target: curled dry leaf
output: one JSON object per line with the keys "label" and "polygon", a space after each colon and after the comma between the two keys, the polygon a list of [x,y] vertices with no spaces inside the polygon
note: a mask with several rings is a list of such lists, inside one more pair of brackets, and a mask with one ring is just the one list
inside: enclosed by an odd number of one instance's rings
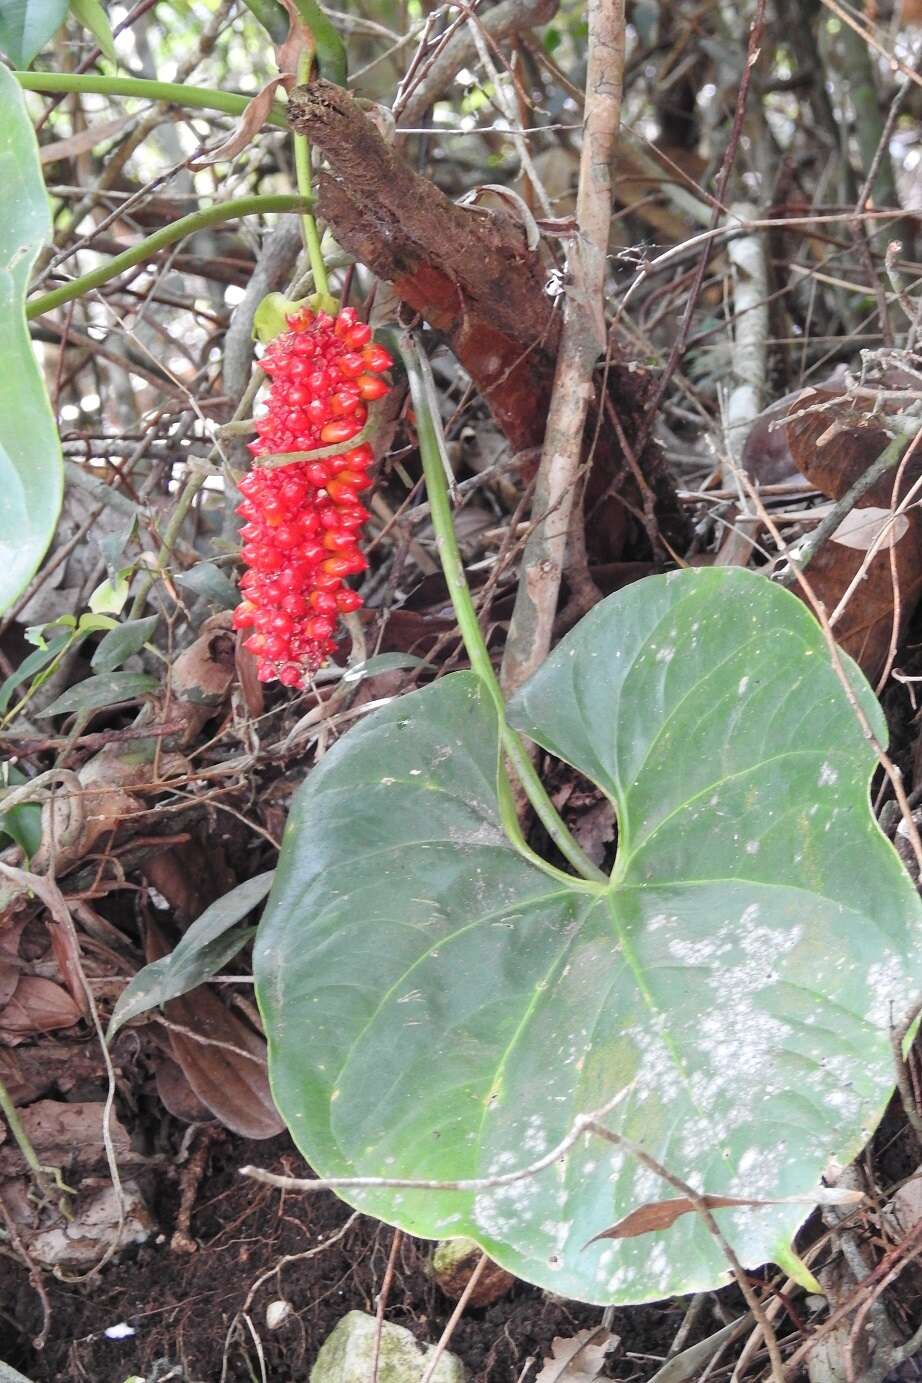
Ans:
{"label": "curled dry leaf", "polygon": [[601,1327],[594,1330],[583,1330],[573,1337],[554,1337],[551,1356],[543,1361],[544,1365],[535,1383],[594,1383],[600,1377],[607,1356],[620,1345],[620,1337]]}
{"label": "curled dry leaf", "polygon": [[293,82],[293,76],[284,73],[267,82],[251,100],[230,136],[219,144],[210,149],[202,148],[187,165],[194,171],[222,162],[231,161],[248,146],[266,122],[279,86],[289,88]]}
{"label": "curled dry leaf", "polygon": [[0,1012],[0,1041],[15,1041],[28,1036],[73,1026],[81,1019],[81,1011],[72,998],[62,986],[40,976],[22,974],[12,996]]}
{"label": "curled dry leaf", "polygon": [[[811,560],[808,570],[809,583],[830,614],[834,611],[860,571],[864,571],[834,628],[837,640],[873,682],[884,671],[891,647],[904,631],[922,592],[922,516],[915,505],[893,520],[893,512],[922,473],[922,460],[913,457],[903,469],[892,468],[863,496],[840,528]],[[785,431],[793,460],[809,482],[832,500],[840,499],[877,459],[890,441],[890,434],[876,419],[833,389],[803,392],[791,405]],[[831,404],[820,412],[802,412],[808,404]]]}

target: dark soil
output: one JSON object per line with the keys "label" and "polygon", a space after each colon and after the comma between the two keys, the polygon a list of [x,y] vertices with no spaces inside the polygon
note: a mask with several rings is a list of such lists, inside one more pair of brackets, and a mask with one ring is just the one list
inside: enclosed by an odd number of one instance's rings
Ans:
{"label": "dark soil", "polygon": [[[294,1175],[304,1171],[286,1135],[259,1144],[225,1136],[214,1143],[191,1224],[199,1251],[182,1255],[169,1246],[180,1198],[178,1177],[159,1174],[142,1183],[161,1233],[85,1282],[46,1280],[53,1315],[48,1342],[40,1353],[30,1343],[42,1324],[40,1304],[23,1268],[9,1258],[0,1256],[0,1357],[39,1383],[121,1383],[135,1373],[154,1383],[217,1383],[221,1378],[248,1383],[261,1377],[257,1345],[240,1313],[255,1281],[268,1271],[271,1275],[253,1296],[249,1312],[271,1383],[305,1383],[320,1346],[347,1310],[374,1311],[392,1241],[392,1229],[362,1216],[342,1237],[323,1246],[349,1220],[350,1209],[330,1194],[300,1199],[241,1178],[237,1168],[250,1162]],[[555,1338],[600,1325],[600,1309],[557,1298],[522,1283],[493,1305],[464,1312],[450,1344],[466,1365],[473,1383],[516,1383],[530,1357],[538,1363],[526,1375],[533,1381]],[[403,1238],[386,1306],[387,1318],[430,1343],[437,1340],[454,1306],[426,1275],[430,1244]],[[687,1303],[678,1302],[617,1312],[613,1329],[622,1336],[622,1351],[608,1363],[611,1378],[637,1383],[652,1376],[681,1323]],[[282,1297],[293,1311],[277,1331],[266,1326],[266,1306]],[[136,1333],[114,1341],[103,1333],[124,1322]],[[283,1264],[286,1255],[303,1255],[322,1246],[314,1256]]]}

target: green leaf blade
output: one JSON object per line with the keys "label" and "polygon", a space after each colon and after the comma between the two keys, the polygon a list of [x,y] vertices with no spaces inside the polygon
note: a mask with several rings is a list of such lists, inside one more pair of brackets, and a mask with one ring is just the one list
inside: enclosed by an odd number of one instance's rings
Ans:
{"label": "green leaf blade", "polygon": [[[562,1140],[577,1118],[626,1093],[606,1121],[692,1185],[710,1193],[766,1199],[811,1194],[829,1157],[853,1157],[879,1119],[893,1086],[888,1026],[922,987],[922,916],[916,893],[868,810],[868,783],[875,761],[812,619],[800,604],[759,575],[725,569],[650,579],[607,599],[567,637],[510,707],[511,721],[607,790],[620,812],[619,854],[610,886],[557,883],[518,856],[501,834],[494,792],[499,750],[495,715],[477,678],[458,673],[375,713],[326,756],[297,798],[253,957],[277,1104],[317,1174],[446,1179],[491,1178],[534,1163]],[[509,1270],[556,1292],[600,1303],[642,1301],[717,1287],[728,1273],[720,1250],[694,1214],[656,1235],[582,1246],[603,1227],[669,1192],[658,1178],[611,1143],[591,1137],[527,1180],[474,1192],[357,1191],[347,1199],[410,1232],[431,1237],[470,1235]],[[720,1209],[719,1220],[746,1267],[767,1261],[791,1242],[809,1204]],[[879,736],[884,726],[872,692],[845,659],[850,686]]]}
{"label": "green leaf blade", "polygon": [[39,713],[44,717],[68,713],[101,709],[143,696],[157,690],[160,684],[158,679],[148,674],[127,672],[114,672],[91,676],[69,688]]}
{"label": "green leaf blade", "polygon": [[[5,364],[0,376],[0,612],[10,607],[31,579],[53,536],[60,509],[63,486],[63,467],[60,445],[44,383],[27,330],[24,305],[29,276],[42,245],[51,235],[51,218],[40,167],[37,143],[18,82],[0,63],[0,319],[0,356]],[[15,22],[20,8],[4,1],[0,14],[0,48],[10,41],[4,25]]]}
{"label": "green leaf blade", "polygon": [[[27,68],[38,53],[53,36],[64,21],[68,7],[68,0],[0,0],[0,47],[15,68]],[[0,91],[0,101],[5,101],[5,94]]]}

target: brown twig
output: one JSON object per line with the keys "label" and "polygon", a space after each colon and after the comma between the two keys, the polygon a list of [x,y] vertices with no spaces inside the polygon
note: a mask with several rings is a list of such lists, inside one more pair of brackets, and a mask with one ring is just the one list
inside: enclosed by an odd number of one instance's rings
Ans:
{"label": "brown twig", "polygon": [[588,6],[589,50],[586,84],[587,96],[576,213],[579,230],[571,266],[571,285],[564,307],[562,335],[535,492],[534,511],[543,516],[526,542],[517,594],[503,661],[502,680],[505,691],[514,691],[539,667],[549,651],[566,553],[566,545],[596,362],[605,346],[605,331],[601,314],[612,203],[612,164],[620,123],[624,57],[624,0],[591,0]]}

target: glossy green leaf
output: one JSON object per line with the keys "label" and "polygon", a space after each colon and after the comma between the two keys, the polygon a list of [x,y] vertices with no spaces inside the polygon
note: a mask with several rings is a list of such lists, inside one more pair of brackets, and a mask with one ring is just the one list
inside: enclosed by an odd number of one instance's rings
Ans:
{"label": "glossy green leaf", "polygon": [[117,65],[117,61],[112,31],[106,12],[99,0],[70,0],[70,9],[75,19],[93,35],[100,50],[107,59]]}
{"label": "glossy green leaf", "polygon": [[62,632],[27,656],[0,686],[0,714],[6,713],[10,705],[15,691],[51,664],[67,647],[73,638],[73,633]]}
{"label": "glossy green leaf", "polygon": [[[0,358],[4,362],[0,377],[0,613],[9,607],[28,583],[51,541],[60,511],[63,470],[60,445],[41,372],[27,331],[24,306],[29,276],[42,245],[50,236],[51,218],[40,167],[37,144],[20,87],[9,71],[0,63]],[[23,6],[8,0],[0,0],[0,44],[15,61],[7,29]]]}
{"label": "glossy green leaf", "polygon": [[182,936],[170,954],[143,967],[123,991],[114,1007],[108,1030],[109,1040],[129,1020],[195,988],[209,979],[243,947],[253,934],[254,928],[234,928],[236,924],[261,903],[269,891],[273,876],[270,870],[242,883],[207,908]]}
{"label": "glossy green leaf", "polygon": [[[457,674],[385,707],[344,737],[313,771],[293,805],[275,883],[254,949],[257,988],[269,1041],[274,1096],[305,1156],[317,1174],[446,1179],[489,1178],[527,1166],[559,1144],[578,1118],[627,1092],[607,1120],[680,1177],[709,1194],[765,1199],[810,1194],[830,1157],[848,1162],[873,1130],[891,1093],[893,1073],[888,1026],[922,988],[922,907],[868,806],[868,782],[876,764],[810,613],[759,574],[720,568],[649,578],[603,601],[562,643],[509,708],[512,723],[602,787],[618,811],[619,849],[610,884],[563,883],[518,856],[502,834],[495,794],[499,734],[489,697],[472,674]],[[672,1190],[620,1149],[586,1137],[543,1172],[506,1186],[478,1191],[363,1190],[345,1193],[352,1202],[415,1235],[473,1237],[504,1267],[557,1293],[600,1303],[625,1303],[714,1288],[727,1280],[727,1264],[697,1215],[686,1215],[667,1231],[584,1247],[598,1231]],[[784,1256],[809,1207],[786,1204],[714,1212],[746,1267]],[[880,708],[854,664],[844,659],[850,683],[878,737],[886,737]]]}
{"label": "glossy green leaf", "polygon": [[[42,836],[41,820],[42,810],[39,802],[27,802],[6,811],[2,811],[2,799],[0,799],[0,849],[11,839],[19,846],[28,861],[38,851]],[[13,788],[24,785],[29,779],[14,765],[6,760],[0,764],[0,789]]]}
{"label": "glossy green leaf", "polygon": [[113,672],[130,657],[141,650],[152,636],[159,621],[159,615],[153,615],[118,624],[104,635],[93,655],[91,665],[97,673]]}
{"label": "glossy green leaf", "polygon": [[[0,0],[0,48],[16,68],[27,68],[37,54],[53,36],[66,17],[69,0]],[[0,107],[5,106],[6,96],[0,87]]]}
{"label": "glossy green leaf", "polygon": [[88,711],[113,706],[125,701],[134,699],[156,690],[160,684],[158,679],[148,674],[128,672],[114,672],[91,676],[67,689],[39,714],[49,716],[80,711]]}

